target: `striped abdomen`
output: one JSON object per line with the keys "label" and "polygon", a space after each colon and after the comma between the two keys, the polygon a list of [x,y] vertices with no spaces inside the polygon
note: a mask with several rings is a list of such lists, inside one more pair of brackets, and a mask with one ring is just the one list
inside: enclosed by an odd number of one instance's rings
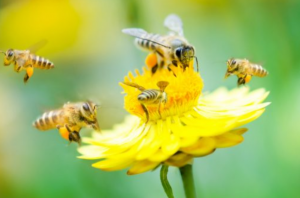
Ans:
{"label": "striped abdomen", "polygon": [[32,63],[33,67],[43,69],[50,69],[54,68],[54,64],[47,59],[44,58],[33,54],[30,54],[30,56]]}
{"label": "striped abdomen", "polygon": [[151,51],[153,51],[157,50],[157,44],[156,44],[152,42],[151,41],[151,40],[156,42],[159,43],[163,44],[164,41],[163,41],[162,37],[158,34],[146,34],[142,37],[144,38],[136,38],[135,41],[136,44],[143,49]]}
{"label": "striped abdomen", "polygon": [[33,123],[33,126],[40,130],[46,130],[53,129],[57,127],[57,125],[61,124],[61,123],[63,119],[63,111],[61,110],[56,110],[52,111],[46,112]]}
{"label": "striped abdomen", "polygon": [[268,73],[266,69],[265,69],[260,65],[255,64],[251,64],[250,66],[251,70],[251,74],[258,77],[263,77],[267,75],[268,75]]}
{"label": "striped abdomen", "polygon": [[146,90],[142,92],[142,93],[138,95],[138,99],[141,103],[152,104],[159,103],[161,98],[161,92],[158,90],[152,89],[148,89],[150,90]]}

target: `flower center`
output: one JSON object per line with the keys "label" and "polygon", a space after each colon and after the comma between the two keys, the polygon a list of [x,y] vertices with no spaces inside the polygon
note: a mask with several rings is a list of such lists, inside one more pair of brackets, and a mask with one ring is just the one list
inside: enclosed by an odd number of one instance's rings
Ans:
{"label": "flower center", "polygon": [[[143,75],[137,70],[135,70],[136,76],[135,76],[130,72],[125,78],[124,83],[120,83],[127,95],[124,97],[125,108],[128,112],[141,118],[146,121],[156,121],[159,119],[165,119],[166,117],[175,115],[180,116],[197,104],[203,86],[203,82],[199,74],[193,70],[193,67],[187,67],[183,72],[183,68],[171,67],[172,71],[165,69],[158,69],[154,75],[149,69],[143,68]],[[168,84],[165,88],[161,89],[160,84],[162,82],[167,82]]]}

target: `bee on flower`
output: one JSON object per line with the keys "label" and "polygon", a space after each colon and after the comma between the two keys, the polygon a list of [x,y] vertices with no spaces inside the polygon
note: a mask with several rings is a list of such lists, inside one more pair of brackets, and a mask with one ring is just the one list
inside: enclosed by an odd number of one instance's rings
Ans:
{"label": "bee on flower", "polygon": [[[189,67],[184,70],[181,67],[174,70],[176,77],[172,71],[164,70],[157,70],[158,75],[152,75],[152,72],[144,68],[142,75],[137,69],[134,76],[131,72],[124,80],[126,84],[120,83],[124,90],[125,96],[124,100],[125,108],[132,116],[128,116],[123,124],[116,129],[104,131],[102,135],[96,133],[90,138],[84,138],[84,142],[89,144],[78,149],[81,154],[80,158],[85,159],[100,159],[101,161],[94,163],[93,167],[109,171],[117,170],[128,168],[128,174],[130,175],[142,173],[153,169],[162,164],[179,167],[182,167],[192,162],[194,158],[205,156],[214,152],[216,149],[234,146],[242,142],[243,138],[242,134],[248,130],[241,126],[256,119],[264,112],[265,108],[269,103],[261,103],[269,95],[263,88],[252,92],[246,87],[239,88],[229,91],[225,88],[221,88],[210,94],[202,94],[203,82],[199,74]],[[151,122],[147,122],[144,117],[145,112],[137,98],[143,88],[147,88],[155,87],[158,81],[164,81],[168,82],[168,101],[158,115],[157,110],[157,106],[147,108]],[[238,93],[239,97],[235,97]]]}
{"label": "bee on flower", "polygon": [[172,66],[186,68],[193,65],[193,59],[196,59],[197,65],[197,72],[198,70],[198,63],[197,58],[195,55],[195,49],[187,40],[184,36],[183,31],[183,24],[179,16],[172,14],[167,16],[164,22],[164,26],[168,28],[170,31],[168,35],[162,36],[158,34],[149,33],[142,29],[138,28],[133,28],[123,29],[122,32],[129,35],[136,37],[135,42],[137,46],[146,51],[152,52],[151,53],[147,64],[151,69],[153,75],[158,69],[167,68],[172,71]]}
{"label": "bee on flower", "polygon": [[160,111],[161,107],[161,104],[165,104],[167,101],[167,93],[165,92],[165,88],[167,87],[169,83],[165,81],[159,81],[157,84],[157,85],[160,89],[161,90],[155,89],[146,89],[143,87],[134,83],[128,82],[123,82],[123,84],[136,88],[142,92],[138,95],[137,99],[140,103],[146,114],[146,119],[148,123],[149,120],[149,113],[146,106],[149,105],[158,105],[158,110],[160,117],[161,115]]}

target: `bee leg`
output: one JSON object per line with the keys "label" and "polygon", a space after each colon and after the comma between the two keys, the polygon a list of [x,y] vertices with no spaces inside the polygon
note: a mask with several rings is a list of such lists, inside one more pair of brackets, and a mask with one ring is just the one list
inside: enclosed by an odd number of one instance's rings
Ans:
{"label": "bee leg", "polygon": [[146,107],[144,106],[146,105],[141,104],[142,107],[146,114],[146,122],[150,121],[149,120],[149,113]]}
{"label": "bee leg", "polygon": [[78,145],[81,145],[81,138],[79,132],[75,131],[74,131],[70,133],[69,134],[69,140],[70,142],[74,141],[78,143]]}
{"label": "bee leg", "polygon": [[26,73],[24,79],[24,83],[26,83],[33,74],[33,68],[31,64],[26,70]]}
{"label": "bee leg", "polygon": [[[174,71],[172,70],[171,66],[175,66],[175,65],[173,65],[169,64],[167,68],[169,72],[170,71],[174,73],[173,74],[176,78],[176,75]],[[177,67],[177,64],[176,66]]]}
{"label": "bee leg", "polygon": [[176,60],[172,60],[172,64],[176,67],[178,67],[178,62]]}
{"label": "bee leg", "polygon": [[159,114],[161,119],[162,119],[161,112],[161,102],[159,102],[158,108],[158,112]]}
{"label": "bee leg", "polygon": [[69,125],[65,124],[65,128],[67,129],[69,133],[68,135],[68,139],[70,142],[74,141],[78,143],[79,146],[81,143],[81,139],[80,135],[78,131],[75,131],[71,130]]}
{"label": "bee leg", "polygon": [[238,86],[246,84],[245,83],[245,78],[243,77],[239,77],[238,80],[237,84],[238,82]]}
{"label": "bee leg", "polygon": [[18,62],[15,62],[14,66],[14,70],[19,73],[20,72],[22,67],[21,66],[16,63]]}
{"label": "bee leg", "polygon": [[156,72],[158,68],[158,64],[157,64],[151,68],[151,72],[153,76]]}

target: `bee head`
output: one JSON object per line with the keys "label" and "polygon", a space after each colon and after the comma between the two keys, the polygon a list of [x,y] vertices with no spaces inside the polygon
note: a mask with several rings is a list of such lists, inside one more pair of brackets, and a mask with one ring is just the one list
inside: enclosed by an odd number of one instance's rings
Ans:
{"label": "bee head", "polygon": [[89,125],[93,127],[94,129],[99,131],[100,129],[97,119],[97,111],[98,105],[90,101],[89,101],[82,103],[81,109],[81,113],[84,121]]}
{"label": "bee head", "polygon": [[13,49],[10,49],[6,51],[4,61],[4,65],[7,66],[9,65],[13,62],[15,58],[15,54]]}
{"label": "bee head", "polygon": [[227,63],[227,71],[225,75],[225,79],[226,78],[230,76],[232,74],[238,69],[237,60],[233,58],[232,58],[228,60]]}
{"label": "bee head", "polygon": [[176,48],[174,52],[175,55],[178,59],[183,65],[184,67],[188,67],[190,62],[195,56],[195,51],[194,47],[190,46],[181,46],[177,48]]}
{"label": "bee head", "polygon": [[237,63],[236,59],[232,58],[227,61],[227,66],[229,70],[231,70],[235,69],[235,68],[237,64]]}

